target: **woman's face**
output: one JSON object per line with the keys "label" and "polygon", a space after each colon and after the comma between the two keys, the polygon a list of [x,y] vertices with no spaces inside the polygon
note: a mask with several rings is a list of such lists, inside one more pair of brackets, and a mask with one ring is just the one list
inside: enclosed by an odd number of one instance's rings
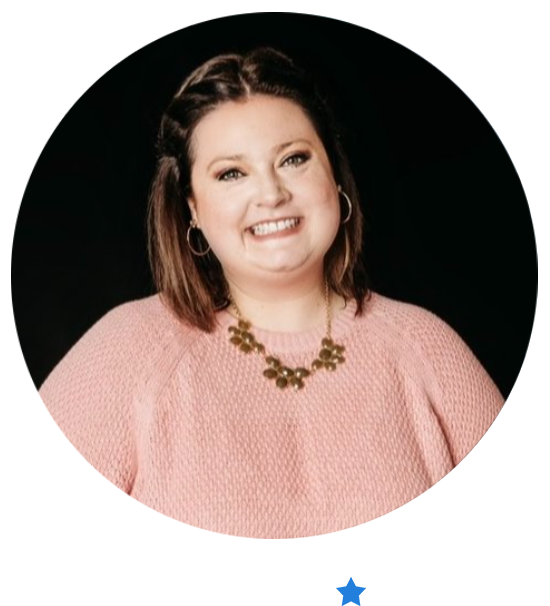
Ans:
{"label": "woman's face", "polygon": [[255,96],[245,101],[225,103],[205,116],[195,128],[193,144],[194,159],[191,174],[192,197],[188,200],[193,215],[222,266],[227,279],[244,286],[247,282],[299,277],[305,274],[322,276],[323,258],[336,237],[340,222],[340,212],[337,188],[325,149],[308,117],[298,105],[289,100],[266,96]]}

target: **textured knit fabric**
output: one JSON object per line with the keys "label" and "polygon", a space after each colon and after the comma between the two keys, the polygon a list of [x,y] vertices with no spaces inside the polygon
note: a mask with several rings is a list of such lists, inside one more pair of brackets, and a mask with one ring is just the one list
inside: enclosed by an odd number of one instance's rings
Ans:
{"label": "textured knit fabric", "polygon": [[[243,354],[229,342],[228,327],[236,323],[226,310],[218,313],[219,328],[210,335],[180,323],[164,306],[157,296],[129,303],[112,310],[84,335],[47,379],[39,392],[54,419],[80,453],[115,485],[149,507],[188,524],[218,532],[258,538],[287,538],[313,535],[339,530],[369,521],[410,501],[446,475],[478,442],[503,406],[502,396],[467,346],[447,324],[423,309],[373,294],[360,317],[355,317],[356,305],[350,302],[333,320],[333,340],[345,346],[345,363],[334,372],[322,370],[307,379],[302,391],[280,390],[262,375],[265,360],[257,354]],[[308,365],[318,355],[324,327],[300,333],[279,333],[254,329],[255,337],[290,366]]]}

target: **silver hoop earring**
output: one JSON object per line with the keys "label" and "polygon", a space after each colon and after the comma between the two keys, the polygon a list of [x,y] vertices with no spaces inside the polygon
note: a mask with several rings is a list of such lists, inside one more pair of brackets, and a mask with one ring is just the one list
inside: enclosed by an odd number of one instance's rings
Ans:
{"label": "silver hoop earring", "polygon": [[191,229],[196,229],[200,231],[200,229],[193,218],[190,223],[189,227],[187,231],[186,237],[189,249],[195,256],[204,256],[209,253],[211,249],[210,244],[205,251],[198,251],[192,247],[190,236]]}
{"label": "silver hoop earring", "polygon": [[339,184],[338,186],[338,190],[339,194],[343,195],[348,205],[348,214],[346,218],[342,221],[341,222],[342,225],[347,223],[350,219],[352,215],[353,210],[351,201],[349,197],[343,190]]}

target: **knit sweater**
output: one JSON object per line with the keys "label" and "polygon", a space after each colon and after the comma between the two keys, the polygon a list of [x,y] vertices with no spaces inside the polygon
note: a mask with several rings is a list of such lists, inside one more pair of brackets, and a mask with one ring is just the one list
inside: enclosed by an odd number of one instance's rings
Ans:
{"label": "knit sweater", "polygon": [[[332,372],[322,369],[306,379],[303,390],[279,389],[262,374],[267,365],[259,354],[240,352],[229,340],[228,327],[236,323],[227,311],[217,312],[218,328],[209,334],[182,323],[154,296],[116,307],[91,328],[56,367],[39,391],[54,420],[79,452],[112,483],[147,506],[183,522],[217,532],[257,538],[289,538],[321,534],[361,524],[393,510],[421,494],[453,469],[482,437],[502,407],[503,397],[471,351],[448,325],[428,311],[372,293],[362,316],[355,317],[356,305],[352,301],[333,318],[333,340],[345,346],[345,362]],[[254,329],[255,338],[290,366],[309,365],[319,352],[324,326],[299,333],[283,333]]]}

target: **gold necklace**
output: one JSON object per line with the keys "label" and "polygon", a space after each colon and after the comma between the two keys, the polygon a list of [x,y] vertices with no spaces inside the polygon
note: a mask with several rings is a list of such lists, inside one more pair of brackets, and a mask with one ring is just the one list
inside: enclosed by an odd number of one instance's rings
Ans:
{"label": "gold necklace", "polygon": [[231,297],[229,299],[237,317],[238,322],[237,326],[230,326],[228,330],[230,334],[230,342],[245,354],[253,352],[257,353],[264,357],[267,367],[263,372],[264,377],[270,380],[274,380],[276,386],[281,389],[291,386],[296,391],[304,387],[304,380],[315,372],[322,369],[333,371],[341,364],[345,362],[343,354],[345,350],[344,346],[334,343],[331,336],[331,308],[328,283],[325,280],[326,337],[321,340],[321,348],[317,357],[312,361],[310,368],[302,367],[292,368],[283,364],[278,357],[268,353],[264,345],[256,340],[251,331],[251,324],[243,318],[237,306]]}

